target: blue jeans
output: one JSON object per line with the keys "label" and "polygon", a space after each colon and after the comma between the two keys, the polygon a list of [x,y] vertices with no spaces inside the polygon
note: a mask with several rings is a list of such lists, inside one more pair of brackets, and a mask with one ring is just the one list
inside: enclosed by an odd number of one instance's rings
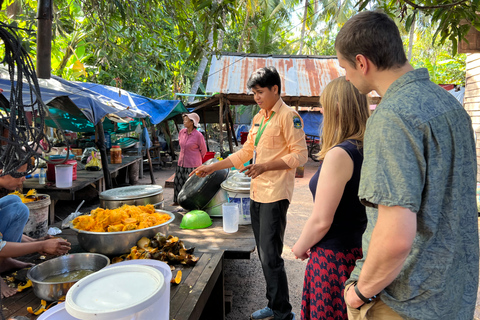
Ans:
{"label": "blue jeans", "polygon": [[23,231],[29,217],[29,211],[28,207],[24,204],[18,196],[14,195],[8,195],[0,199],[0,232],[2,233],[4,241],[13,242],[21,242]]}

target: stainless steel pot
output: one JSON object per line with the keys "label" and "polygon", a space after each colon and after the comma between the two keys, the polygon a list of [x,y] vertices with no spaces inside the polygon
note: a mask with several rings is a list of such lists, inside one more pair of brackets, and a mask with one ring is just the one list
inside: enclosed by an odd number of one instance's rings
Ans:
{"label": "stainless steel pot", "polygon": [[101,254],[91,253],[76,253],[62,256],[46,261],[33,267],[28,271],[27,276],[32,282],[34,293],[38,298],[48,301],[55,301],[66,295],[68,290],[78,281],[56,282],[44,282],[45,279],[52,276],[59,275],[74,271],[83,270],[88,270],[97,271],[109,265],[110,261],[109,258]]}
{"label": "stainless steel pot", "polygon": [[228,193],[224,189],[220,188],[215,195],[207,204],[202,210],[206,211],[209,215],[209,216],[216,217],[222,217],[222,204],[228,202]]}
{"label": "stainless steel pot", "polygon": [[152,238],[156,233],[160,232],[168,235],[169,225],[175,218],[174,214],[170,212],[162,210],[155,210],[161,214],[165,213],[170,215],[170,219],[165,223],[147,228],[128,231],[112,232],[94,232],[79,230],[73,227],[72,224],[70,228],[77,232],[77,238],[80,245],[83,249],[89,252],[105,254],[106,255],[119,255],[130,252],[131,247],[135,246],[138,240],[143,237]]}
{"label": "stainless steel pot", "polygon": [[114,209],[120,207],[125,204],[132,205],[143,205],[150,204],[154,205],[156,209],[164,209],[163,187],[156,185],[137,185],[135,186],[131,186],[111,189],[100,193],[99,198],[101,207],[107,209]]}

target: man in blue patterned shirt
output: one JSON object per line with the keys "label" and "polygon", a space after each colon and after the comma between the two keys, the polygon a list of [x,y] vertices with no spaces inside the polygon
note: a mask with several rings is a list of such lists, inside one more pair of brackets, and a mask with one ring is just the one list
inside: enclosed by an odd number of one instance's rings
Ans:
{"label": "man in blue patterned shirt", "polygon": [[367,11],[358,14],[348,21],[339,32],[335,44],[340,66],[345,69],[347,78],[364,94],[374,90],[383,98],[368,121],[364,144],[364,158],[359,193],[360,200],[367,206],[368,225],[363,237],[363,259],[358,260],[345,289],[345,299],[348,306],[349,319],[446,319],[473,319],[478,283],[479,244],[476,199],[476,150],[470,118],[459,102],[449,93],[429,80],[427,69],[413,69],[406,59],[398,28],[388,16],[379,12]]}

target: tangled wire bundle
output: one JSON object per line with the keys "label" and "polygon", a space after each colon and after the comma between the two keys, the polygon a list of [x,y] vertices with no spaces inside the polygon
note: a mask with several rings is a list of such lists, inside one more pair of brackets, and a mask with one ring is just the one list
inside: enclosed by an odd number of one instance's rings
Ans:
{"label": "tangled wire bundle", "polygon": [[[5,47],[5,55],[1,63],[8,65],[11,87],[10,97],[8,106],[0,101],[0,131],[8,131],[8,137],[0,136],[0,142],[8,142],[0,151],[0,169],[3,169],[0,176],[10,175],[17,178],[33,173],[37,168],[37,161],[31,162],[32,158],[42,158],[41,151],[49,152],[51,147],[44,133],[45,117],[48,113],[48,109],[42,100],[40,90],[33,63],[27,52],[22,46],[14,27],[5,24],[0,21],[0,37]],[[23,99],[23,87],[28,83],[31,105],[25,105]],[[23,164],[28,164],[26,172],[16,172]],[[32,118],[30,123],[27,117],[27,113],[31,113]],[[43,139],[43,149],[40,143]]]}

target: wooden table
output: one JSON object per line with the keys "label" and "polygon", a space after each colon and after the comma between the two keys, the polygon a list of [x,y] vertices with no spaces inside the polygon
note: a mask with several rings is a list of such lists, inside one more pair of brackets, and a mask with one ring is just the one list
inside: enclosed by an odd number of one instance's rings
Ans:
{"label": "wooden table", "polygon": [[[183,213],[175,213],[175,220],[169,225],[169,234],[177,236],[184,242],[196,247],[196,251],[205,252],[211,252],[224,251],[225,259],[250,259],[250,255],[255,249],[255,241],[251,225],[239,225],[238,231],[234,233],[227,233],[223,231],[223,222],[221,217],[212,217],[213,225],[204,229],[181,229],[179,226],[183,217]],[[169,207],[164,208],[170,212]]]}
{"label": "wooden table", "polygon": [[[75,193],[91,185],[96,188],[97,192],[100,193],[105,190],[105,184],[103,171],[95,171],[81,170],[77,172],[77,179],[72,182],[72,187],[68,188],[57,188],[54,183],[50,182],[44,185],[40,185],[37,178],[26,179],[23,185],[24,190],[36,189],[38,194],[49,194],[51,200],[49,220],[50,224],[54,223],[55,211],[55,203],[59,200],[79,200]],[[121,169],[129,166],[141,161],[143,157],[135,156],[128,157],[124,157],[121,164],[108,164],[108,170],[112,173],[117,172]]]}
{"label": "wooden table", "polygon": [[[222,320],[225,316],[224,268],[223,259],[248,259],[255,248],[255,243],[252,230],[250,225],[241,225],[236,233],[224,233],[221,218],[213,218],[213,224],[209,228],[193,230],[180,229],[179,227],[183,214],[175,212],[175,220],[170,224],[168,233],[179,237],[187,246],[191,245],[196,247],[194,255],[200,258],[195,267],[179,266],[172,274],[176,275],[176,270],[182,270],[182,282],[178,285],[171,285],[170,306],[170,320],[188,320],[207,319]],[[3,300],[5,316],[21,315],[26,316],[30,319],[37,319],[37,316],[30,315],[26,310],[27,306],[37,307],[41,302],[33,293],[33,288],[25,291]],[[75,231],[66,228],[61,235],[73,244],[71,253],[84,252],[79,245]],[[31,262],[40,264],[41,260],[30,258]],[[171,211],[172,206],[165,209]]]}
{"label": "wooden table", "polygon": [[[170,290],[170,320],[220,319],[221,320],[225,318],[224,286],[223,255],[222,251],[213,253],[199,253],[195,255],[200,258],[195,266],[191,267],[180,265],[173,271],[173,275],[176,275],[177,270],[182,270],[182,282],[178,285],[172,284]],[[28,313],[27,307],[35,308],[40,305],[41,300],[34,295],[33,288],[29,288],[13,296],[2,300],[3,312],[6,319],[12,316],[24,316],[31,320],[37,319],[39,317]]]}

